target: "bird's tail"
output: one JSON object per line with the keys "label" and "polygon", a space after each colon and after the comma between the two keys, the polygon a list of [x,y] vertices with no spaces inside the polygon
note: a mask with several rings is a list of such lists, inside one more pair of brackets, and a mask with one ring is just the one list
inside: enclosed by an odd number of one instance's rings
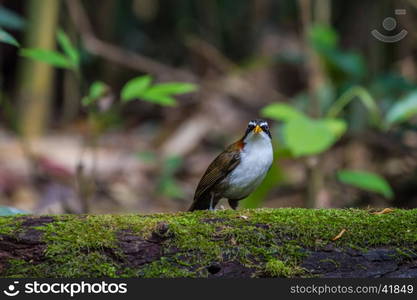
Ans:
{"label": "bird's tail", "polygon": [[203,202],[198,201],[194,201],[191,206],[188,210],[188,211],[205,210],[209,209],[210,205]]}
{"label": "bird's tail", "polygon": [[[208,210],[210,207],[210,201],[211,199],[210,194],[206,193],[197,198],[195,198],[191,206],[188,210],[188,211],[203,210]],[[215,204],[212,205],[215,206]]]}

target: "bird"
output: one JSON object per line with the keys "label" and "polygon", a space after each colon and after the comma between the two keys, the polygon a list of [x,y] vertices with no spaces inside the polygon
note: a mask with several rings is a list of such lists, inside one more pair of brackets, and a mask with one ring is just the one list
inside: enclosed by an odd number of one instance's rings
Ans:
{"label": "bird", "polygon": [[273,162],[273,154],[272,139],[268,124],[265,120],[256,119],[249,121],[246,131],[242,138],[229,146],[213,160],[202,177],[197,186],[192,204],[188,211],[203,210],[213,210],[222,198],[228,199],[229,206],[236,211],[239,201],[247,197],[258,187],[265,177]]}

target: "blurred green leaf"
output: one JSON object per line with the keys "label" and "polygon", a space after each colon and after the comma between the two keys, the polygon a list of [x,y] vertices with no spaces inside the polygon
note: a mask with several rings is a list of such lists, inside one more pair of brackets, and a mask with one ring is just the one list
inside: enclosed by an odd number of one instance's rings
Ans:
{"label": "blurred green leaf", "polygon": [[90,87],[89,92],[89,97],[94,98],[98,98],[103,96],[108,89],[107,85],[104,82],[100,81],[94,81]]}
{"label": "blurred green leaf", "polygon": [[49,64],[55,67],[67,69],[72,69],[75,67],[70,59],[65,56],[62,54],[55,51],[50,50],[30,48],[25,48],[27,49],[21,49],[20,54],[22,56]]}
{"label": "blurred green leaf", "polygon": [[26,214],[29,212],[21,210],[13,207],[5,206],[0,206],[0,216],[8,216],[20,214]]}
{"label": "blurred green leaf", "polygon": [[283,121],[286,122],[294,118],[303,117],[304,117],[304,114],[295,109],[291,106],[286,104],[280,103],[273,103],[269,105],[268,105],[261,110],[261,115],[264,117],[279,121]]}
{"label": "blurred green leaf", "polygon": [[14,46],[18,47],[20,46],[16,39],[10,34],[2,29],[0,27],[0,42],[6,43]]}
{"label": "blurred green leaf", "polygon": [[[357,53],[340,49],[338,45],[338,33],[331,27],[324,25],[313,25],[309,31],[309,40],[314,50],[319,54],[320,58],[324,61],[325,65],[329,71],[336,71],[355,78],[362,78],[366,72],[366,68],[362,56]],[[331,75],[335,77],[335,74]]]}
{"label": "blurred green leaf", "polygon": [[342,170],[337,173],[338,180],[346,184],[348,184],[361,189],[369,191],[378,193],[388,198],[392,198],[394,195],[392,189],[389,184],[385,179],[378,175],[373,173],[361,171],[347,170]]}
{"label": "blurred green leaf", "polygon": [[108,86],[103,82],[99,81],[94,81],[91,85],[89,89],[89,94],[85,97],[82,98],[82,103],[85,107],[86,106],[90,105],[104,96],[108,90]]}
{"label": "blurred green leaf", "polygon": [[151,87],[140,96],[140,99],[147,101],[165,106],[173,106],[177,104],[177,102],[174,98],[170,96],[165,94],[161,94],[158,90],[155,90]]}
{"label": "blurred green leaf", "polygon": [[347,51],[335,50],[331,50],[333,51],[328,51],[321,53],[325,55],[328,63],[332,65],[330,66],[340,71],[351,76],[351,77],[360,78],[365,74],[366,68],[362,56],[356,53]]}
{"label": "blurred green leaf", "polygon": [[363,104],[367,109],[371,117],[372,123],[375,125],[380,126],[382,121],[381,114],[379,108],[376,103],[374,99],[366,89],[360,86],[353,86],[342,94],[333,104],[329,109],[327,115],[328,118],[334,118],[340,114],[343,109],[353,100],[357,97]]}
{"label": "blurred green leaf", "polygon": [[414,91],[406,96],[391,107],[386,116],[386,122],[390,125],[397,124],[409,120],[412,116],[417,115],[417,91]]}
{"label": "blurred green leaf", "polygon": [[23,18],[13,11],[8,9],[1,5],[0,6],[0,27],[8,28],[9,29],[20,30],[24,28],[26,22]]}
{"label": "blurred green leaf", "polygon": [[344,131],[346,129],[346,125],[342,125],[343,120],[315,120],[305,117],[303,118],[296,118],[292,119],[284,125],[283,132],[283,136],[286,144],[295,157],[318,154],[326,150],[331,147]]}
{"label": "blurred green leaf", "polygon": [[328,118],[318,121],[323,123],[333,134],[336,138],[339,138],[340,137],[346,132],[347,128],[347,124],[344,120],[340,119],[331,119]]}
{"label": "blurred green leaf", "polygon": [[71,61],[73,65],[78,67],[80,58],[79,53],[75,47],[74,47],[69,38],[65,32],[61,30],[57,30],[57,39],[58,43],[64,52]]}
{"label": "blurred green leaf", "polygon": [[182,198],[184,197],[184,193],[180,186],[173,180],[169,178],[170,179],[165,179],[161,185],[160,186],[160,192],[167,197],[172,198]]}
{"label": "blurred green leaf", "polygon": [[320,51],[324,49],[332,49],[336,47],[338,43],[338,35],[336,31],[332,28],[328,26],[322,25],[313,25],[309,30],[308,36],[312,45],[315,49]]}
{"label": "blurred green leaf", "polygon": [[153,93],[157,93],[163,95],[175,95],[187,93],[192,92],[197,90],[197,86],[196,85],[191,83],[173,82],[168,82],[170,83],[163,83],[157,84],[152,87]]}
{"label": "blurred green leaf", "polygon": [[144,75],[144,76],[137,77],[130,80],[126,83],[122,89],[121,93],[121,97],[123,101],[128,101],[140,98],[142,97],[144,93],[149,87],[152,81],[152,77],[148,75]]}
{"label": "blurred green leaf", "polygon": [[151,85],[152,77],[145,75],[133,79],[126,83],[122,90],[121,95],[123,101],[129,101],[135,99],[139,99],[151,102],[157,104],[167,106],[173,106],[177,104],[176,100],[171,96],[175,95],[191,92],[197,89],[196,85],[189,83],[172,82],[153,85]]}
{"label": "blurred green leaf", "polygon": [[384,73],[379,75],[375,78],[371,84],[370,89],[372,93],[376,99],[387,98],[391,98],[396,99],[405,92],[410,92],[416,89],[417,85],[400,74],[393,72]]}

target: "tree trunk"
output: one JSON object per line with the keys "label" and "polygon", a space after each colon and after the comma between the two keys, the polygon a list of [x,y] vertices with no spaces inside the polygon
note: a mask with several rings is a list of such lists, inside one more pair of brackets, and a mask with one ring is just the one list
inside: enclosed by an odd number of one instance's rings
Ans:
{"label": "tree trunk", "polygon": [[[18,83],[16,92],[19,103],[20,115],[20,128],[22,135],[25,140],[32,140],[37,138],[42,135],[45,126],[49,119],[49,109],[53,80],[53,68],[47,64],[29,59],[22,59],[19,63]],[[24,46],[28,48],[40,48],[50,50],[55,49],[55,36],[58,18],[60,0],[45,0],[41,1],[35,0],[31,0],[27,6],[28,20]]]}
{"label": "tree trunk", "polygon": [[19,216],[0,218],[0,277],[221,277],[226,278],[267,277],[417,277],[417,236],[415,232],[417,225],[417,210],[399,210],[386,214],[375,214],[368,210],[304,209],[287,209],[225,210],[221,211],[146,215],[87,215]]}

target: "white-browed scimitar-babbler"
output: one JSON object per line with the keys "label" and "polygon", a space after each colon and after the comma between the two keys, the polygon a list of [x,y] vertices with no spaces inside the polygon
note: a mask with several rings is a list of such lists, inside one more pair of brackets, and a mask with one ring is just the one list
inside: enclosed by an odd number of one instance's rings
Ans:
{"label": "white-browed scimitar-babbler", "polygon": [[239,140],[226,148],[226,150],[217,156],[209,166],[198,184],[190,211],[198,210],[213,209],[222,198],[226,198],[230,206],[235,210],[238,205],[238,201],[247,197],[260,185],[271,166],[273,161],[273,152],[271,140],[271,136],[267,122],[262,120],[251,120],[243,137]]}

